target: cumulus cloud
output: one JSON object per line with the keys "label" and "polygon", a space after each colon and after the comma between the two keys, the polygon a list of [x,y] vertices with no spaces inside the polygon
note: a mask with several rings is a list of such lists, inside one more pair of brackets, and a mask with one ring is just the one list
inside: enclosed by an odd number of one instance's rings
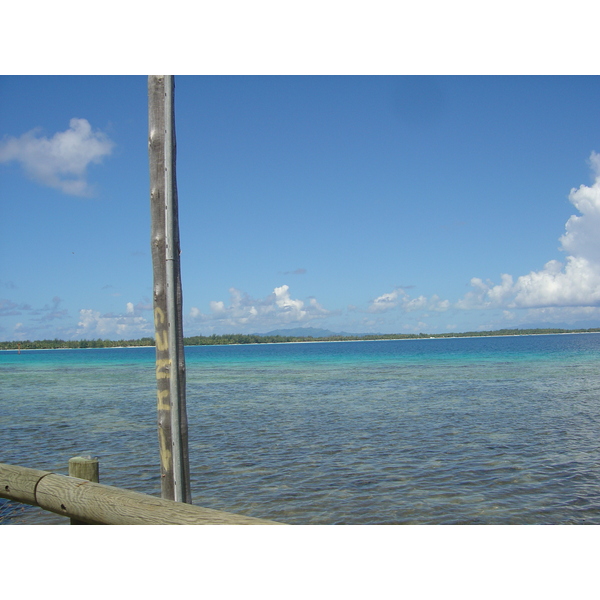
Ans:
{"label": "cumulus cloud", "polygon": [[265,299],[254,299],[247,294],[235,288],[229,288],[230,298],[228,306],[224,301],[210,301],[210,314],[204,314],[198,308],[193,307],[189,314],[191,321],[196,323],[200,322],[215,327],[246,328],[251,325],[257,329],[274,326],[305,322],[335,314],[323,308],[315,298],[309,298],[305,301],[292,298],[288,284],[276,288]]}
{"label": "cumulus cloud", "polygon": [[87,339],[103,338],[107,337],[128,338],[136,338],[145,336],[154,337],[154,324],[143,317],[132,303],[127,303],[126,308],[126,313],[121,315],[107,314],[102,314],[98,311],[90,309],[83,309],[79,311],[79,318],[78,327],[73,337]]}
{"label": "cumulus cloud", "polygon": [[589,160],[595,179],[594,184],[590,187],[582,185],[577,189],[572,189],[568,199],[582,215],[571,215],[565,226],[566,232],[560,239],[563,250],[573,256],[586,259],[596,264],[600,264],[600,242],[598,234],[600,230],[600,154],[593,152]]}
{"label": "cumulus cloud", "polygon": [[114,144],[103,132],[93,131],[87,119],[72,118],[68,130],[62,132],[58,132],[51,138],[41,136],[38,128],[17,137],[7,137],[0,142],[0,163],[15,161],[19,163],[28,175],[37,182],[75,196],[90,196],[93,191],[87,181],[87,167],[93,163],[100,163],[104,157],[111,153]]}
{"label": "cumulus cloud", "polygon": [[489,280],[485,282],[478,278],[473,278],[471,282],[472,290],[456,303],[456,307],[462,309],[514,308],[565,307],[594,306],[600,304],[600,266],[582,257],[568,256],[565,264],[555,260],[550,261],[540,270],[521,276],[513,283],[513,279],[510,275],[502,274],[502,283],[497,285]]}
{"label": "cumulus cloud", "polygon": [[401,301],[402,296],[406,296],[406,293],[401,288],[397,288],[391,292],[383,294],[372,301],[367,312],[378,313],[386,312],[397,307]]}
{"label": "cumulus cloud", "polygon": [[514,309],[526,309],[526,318],[554,321],[595,316],[600,318],[600,225],[600,154],[592,152],[589,161],[594,177],[594,183],[590,186],[583,185],[570,191],[569,200],[580,214],[570,217],[565,226],[565,233],[560,238],[561,248],[567,255],[564,261],[551,260],[541,269],[515,278],[509,274],[502,274],[499,283],[475,277],[470,280],[471,290],[453,304],[434,295],[428,298],[424,296],[411,298],[404,287],[399,287],[372,300],[368,308],[369,313],[383,313],[396,309],[406,313],[418,311],[444,311],[450,309],[472,310],[477,309],[495,309],[504,311],[504,320],[515,320]]}
{"label": "cumulus cloud", "polygon": [[405,312],[411,312],[421,310],[428,310],[441,312],[450,309],[450,302],[447,300],[441,300],[436,294],[428,298],[422,295],[416,298],[411,298],[404,288],[398,287],[391,292],[383,294],[371,301],[367,310],[371,313],[381,313],[398,308]]}
{"label": "cumulus cloud", "polygon": [[600,208],[600,154],[592,153],[590,161],[595,177],[594,185],[590,186],[582,185],[577,189],[572,189],[568,198],[580,214],[571,216],[565,226],[565,233],[560,239],[562,250],[568,254],[564,263],[556,260],[548,261],[542,269],[519,277],[515,281],[511,275],[502,274],[500,285],[474,277],[471,281],[472,289],[456,304],[457,308],[465,309],[482,308],[502,308],[506,309],[556,307],[591,307],[600,305]]}

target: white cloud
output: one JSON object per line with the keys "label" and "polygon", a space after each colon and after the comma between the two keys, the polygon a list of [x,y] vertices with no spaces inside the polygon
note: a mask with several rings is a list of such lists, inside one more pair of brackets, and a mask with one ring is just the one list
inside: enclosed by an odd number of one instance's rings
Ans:
{"label": "white cloud", "polygon": [[30,131],[17,138],[8,136],[0,144],[0,163],[15,161],[19,162],[28,175],[41,184],[60,190],[66,194],[78,196],[89,196],[93,192],[86,179],[88,166],[93,163],[99,163],[103,158],[111,153],[114,144],[103,132],[93,131],[87,119],[72,118],[68,130],[56,133],[51,139],[39,136],[39,130]]}
{"label": "white cloud", "polygon": [[293,315],[300,320],[304,317],[305,314],[303,301],[299,300],[294,300],[290,297],[289,286],[283,284],[283,286],[275,288],[273,293],[275,297],[275,304],[281,311],[281,312],[289,315]]}
{"label": "white cloud", "polygon": [[600,317],[600,307],[585,306],[583,307],[552,307],[529,309],[521,316],[520,322],[525,323],[538,322],[568,324],[575,324],[578,322],[584,322],[597,321]]}
{"label": "white cloud", "polygon": [[[371,313],[383,313],[396,309],[404,313],[430,311],[442,312],[453,308],[462,310],[489,309],[504,311],[501,325],[526,319],[531,322],[536,320],[550,322],[573,321],[577,319],[600,317],[600,154],[591,153],[590,162],[595,178],[592,186],[583,185],[570,191],[569,199],[580,214],[571,216],[565,226],[565,234],[560,238],[561,248],[567,255],[563,263],[554,259],[546,263],[542,269],[515,278],[508,274],[502,274],[500,283],[475,277],[471,279],[471,290],[453,304],[436,296],[411,298],[404,288],[399,287],[374,299],[367,310]],[[515,309],[525,309],[517,318]]]}
{"label": "white cloud", "polygon": [[496,285],[489,280],[485,282],[478,278],[472,278],[471,283],[472,288],[455,306],[462,309],[485,308],[507,308],[575,307],[596,306],[600,301],[600,154],[592,153],[590,161],[595,174],[595,182],[591,187],[582,185],[577,189],[571,189],[569,200],[581,214],[571,216],[565,226],[566,232],[560,239],[562,250],[569,253],[564,264],[556,260],[547,261],[542,270],[518,277],[515,282],[510,274],[501,275],[501,283]]}
{"label": "white cloud", "polygon": [[485,282],[478,278],[473,278],[471,282],[472,290],[456,303],[456,309],[513,309],[517,308],[593,306],[600,303],[600,265],[593,263],[582,257],[568,256],[565,264],[555,260],[549,261],[542,270],[518,277],[515,283],[511,275],[502,274],[502,284],[495,285],[490,279]]}
{"label": "white cloud", "polygon": [[371,313],[382,313],[393,309],[398,308],[404,312],[412,312],[422,310],[431,310],[441,312],[450,309],[450,302],[447,300],[441,300],[436,294],[428,298],[422,295],[416,298],[412,298],[407,294],[403,288],[395,288],[392,292],[384,294],[374,299],[367,310]]}
{"label": "white cloud", "polygon": [[568,256],[565,267],[558,261],[551,261],[545,265],[544,270],[519,277],[514,287],[514,300],[508,304],[509,308],[517,307],[576,306],[592,306],[600,303],[600,270],[599,265],[593,263],[582,257]]}
{"label": "white cloud", "polygon": [[585,258],[594,263],[600,264],[600,241],[599,237],[600,227],[600,155],[593,152],[590,158],[590,163],[595,176],[595,183],[590,187],[582,185],[577,189],[572,189],[569,196],[569,200],[581,214],[581,216],[574,215],[570,217],[565,226],[566,232],[560,239],[563,250],[576,257]]}
{"label": "white cloud", "polygon": [[133,339],[146,336],[150,337],[154,337],[154,324],[150,322],[140,315],[136,315],[132,303],[127,303],[127,313],[124,315],[102,314],[98,311],[90,309],[83,309],[79,311],[79,318],[78,327],[73,337],[82,339],[94,339],[98,338],[115,337],[127,339]]}
{"label": "white cloud", "polygon": [[437,295],[433,295],[430,301],[430,310],[433,310],[437,312],[443,312],[448,310],[451,306],[450,300],[441,300]]}
{"label": "white cloud", "polygon": [[367,312],[376,313],[386,312],[397,307],[401,301],[401,297],[406,297],[407,295],[402,288],[395,288],[392,292],[383,294],[372,301]]}
{"label": "white cloud", "polygon": [[310,298],[306,301],[292,298],[287,284],[276,288],[265,299],[255,299],[235,288],[229,289],[230,299],[228,307],[224,301],[210,301],[210,314],[203,314],[196,306],[191,309],[189,315],[192,324],[200,322],[207,325],[213,329],[220,329],[229,328],[235,331],[252,327],[258,330],[265,328],[304,322],[333,315],[334,313],[323,308],[315,298]]}
{"label": "white cloud", "polygon": [[491,308],[497,308],[504,305],[506,299],[513,294],[514,286],[512,276],[504,274],[501,278],[502,284],[495,285],[489,280],[485,282],[479,278],[473,277],[470,282],[473,290],[469,292],[460,300],[455,304],[456,308],[468,310],[472,309]]}

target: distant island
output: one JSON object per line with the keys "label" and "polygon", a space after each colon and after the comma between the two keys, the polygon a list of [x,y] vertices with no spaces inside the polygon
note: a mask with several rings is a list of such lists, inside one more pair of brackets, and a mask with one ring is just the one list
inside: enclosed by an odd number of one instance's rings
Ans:
{"label": "distant island", "polygon": [[[292,330],[279,330],[263,334],[231,334],[184,337],[184,346],[248,344],[277,343],[307,342],[348,341],[389,340],[501,336],[538,335],[564,334],[571,333],[600,333],[600,328],[580,329],[556,329],[550,328],[528,329],[504,329],[489,331],[431,334],[338,334],[325,330],[318,330],[310,328],[301,328]],[[120,347],[132,347],[155,346],[155,338],[147,337],[133,340],[110,340],[106,339],[86,340],[46,340],[28,341],[30,340],[0,342],[0,350],[109,348]]]}

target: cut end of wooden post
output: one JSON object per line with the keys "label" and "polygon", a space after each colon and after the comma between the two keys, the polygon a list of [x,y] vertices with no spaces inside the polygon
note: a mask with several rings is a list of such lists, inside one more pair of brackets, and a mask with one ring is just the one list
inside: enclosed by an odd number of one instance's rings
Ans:
{"label": "cut end of wooden post", "polygon": [[69,460],[69,476],[88,480],[97,483],[99,482],[99,461],[97,457],[93,457],[88,455],[89,456],[80,456],[74,457]]}

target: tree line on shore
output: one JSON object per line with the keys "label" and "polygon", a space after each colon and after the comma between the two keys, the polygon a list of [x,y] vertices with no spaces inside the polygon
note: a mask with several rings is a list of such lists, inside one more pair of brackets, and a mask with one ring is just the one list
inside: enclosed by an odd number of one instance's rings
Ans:
{"label": "tree line on shore", "polygon": [[[552,334],[573,333],[600,333],[600,328],[566,330],[562,329],[544,328],[546,329],[505,329],[490,331],[432,334],[380,334],[358,335],[334,335],[325,337],[268,335],[252,334],[231,334],[184,337],[184,346],[277,343],[303,342],[381,340],[467,337]],[[155,342],[153,337],[144,337],[139,339],[123,340],[98,339],[94,340],[30,340],[0,342],[0,349],[5,350],[106,348],[123,347],[154,346]]]}

